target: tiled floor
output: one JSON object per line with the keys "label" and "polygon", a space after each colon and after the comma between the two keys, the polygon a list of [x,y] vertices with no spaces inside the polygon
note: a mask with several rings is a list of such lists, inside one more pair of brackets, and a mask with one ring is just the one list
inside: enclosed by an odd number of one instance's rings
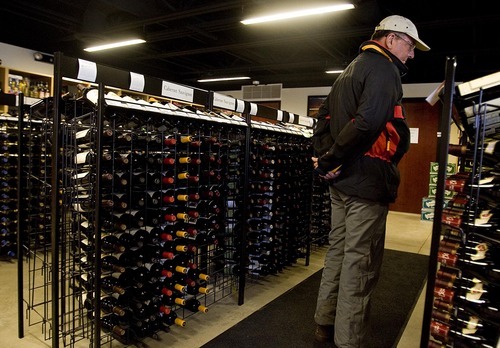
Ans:
{"label": "tiled floor", "polygon": [[[237,291],[213,305],[207,313],[197,313],[189,318],[188,327],[182,328],[174,328],[170,334],[162,335],[162,341],[147,340],[146,344],[151,348],[170,346],[179,346],[185,348],[194,348],[199,347],[254,312],[320,269],[323,265],[324,248],[313,251],[311,256],[310,265],[305,267],[304,262],[299,262],[285,271],[277,277],[266,277],[257,284],[247,283],[245,290],[245,304],[237,306]],[[51,347],[51,341],[44,341],[39,326],[26,327],[24,338],[18,339],[17,310],[17,288],[16,277],[17,267],[16,263],[7,263],[1,262],[0,270],[0,348],[20,348]],[[428,255],[430,246],[432,223],[420,220],[420,215],[390,212],[389,216],[386,241],[386,248],[391,249]],[[424,290],[417,304],[399,344],[398,348],[419,348],[424,304]],[[76,344],[77,347],[89,347],[88,342]],[[113,347],[119,347],[113,343]]]}

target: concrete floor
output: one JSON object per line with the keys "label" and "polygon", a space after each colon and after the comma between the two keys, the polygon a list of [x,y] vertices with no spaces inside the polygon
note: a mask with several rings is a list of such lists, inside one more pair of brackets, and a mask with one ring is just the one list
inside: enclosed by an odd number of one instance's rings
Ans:
{"label": "concrete floor", "polygon": [[[162,336],[161,341],[147,340],[146,342],[150,348],[170,346],[177,346],[185,348],[194,348],[199,347],[245,318],[322,268],[325,248],[320,248],[313,251],[309,266],[305,266],[302,260],[276,277],[266,277],[256,282],[247,282],[245,289],[245,303],[239,307],[237,303],[237,291],[226,297],[209,307],[208,313],[197,313],[188,318],[188,324],[185,328],[176,327],[169,333]],[[0,348],[18,348],[51,347],[51,341],[44,339],[39,325],[25,328],[25,338],[18,339],[17,304],[17,263],[0,262]],[[432,222],[419,220],[421,215],[389,212],[386,242],[386,248],[396,250],[429,255],[432,226]],[[397,348],[418,348],[420,341],[424,304],[424,289]],[[74,347],[89,347],[88,340],[76,343]],[[120,347],[120,344],[113,343],[112,347]]]}

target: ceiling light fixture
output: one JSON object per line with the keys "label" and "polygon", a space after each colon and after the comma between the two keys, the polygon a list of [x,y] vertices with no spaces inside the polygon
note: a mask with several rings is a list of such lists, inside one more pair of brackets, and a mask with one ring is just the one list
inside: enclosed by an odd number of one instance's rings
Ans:
{"label": "ceiling light fixture", "polygon": [[132,39],[128,40],[122,41],[112,43],[94,46],[83,49],[88,52],[92,52],[110,49],[126,46],[138,44],[143,43],[147,42],[146,41],[142,39]]}
{"label": "ceiling light fixture", "polygon": [[343,69],[340,69],[336,70],[329,70],[325,71],[325,73],[330,74],[339,74],[343,72]]}
{"label": "ceiling light fixture", "polygon": [[338,4],[324,7],[314,8],[281,13],[246,19],[241,21],[241,23],[247,25],[251,24],[255,24],[267,22],[294,18],[312,15],[324,14],[325,13],[334,12],[352,9],[354,8],[354,4]]}
{"label": "ceiling light fixture", "polygon": [[200,79],[196,81],[201,82],[214,82],[225,81],[240,80],[244,80],[251,79],[251,78],[246,76],[242,76],[240,77],[224,77],[218,78]]}

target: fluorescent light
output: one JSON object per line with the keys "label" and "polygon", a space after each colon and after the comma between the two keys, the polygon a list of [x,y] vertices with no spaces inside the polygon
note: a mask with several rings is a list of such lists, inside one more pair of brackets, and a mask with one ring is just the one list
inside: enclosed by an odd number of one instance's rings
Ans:
{"label": "fluorescent light", "polygon": [[339,74],[343,72],[343,69],[338,69],[340,70],[331,70],[325,71],[325,73],[330,74]]}
{"label": "fluorescent light", "polygon": [[126,46],[138,44],[146,42],[145,40],[141,39],[130,39],[132,40],[128,40],[117,42],[106,44],[90,47],[83,49],[88,52],[92,52],[109,49]]}
{"label": "fluorescent light", "polygon": [[355,8],[353,4],[337,4],[339,5],[334,5],[323,7],[308,9],[287,12],[259,17],[252,18],[240,21],[245,25],[254,24],[272,21],[276,21],[286,19],[301,17],[305,16],[322,14],[326,13],[346,10]]}
{"label": "fluorescent light", "polygon": [[251,77],[243,76],[239,77],[223,77],[219,78],[201,79],[196,81],[201,82],[212,82],[225,81],[240,80],[244,80],[251,79]]}

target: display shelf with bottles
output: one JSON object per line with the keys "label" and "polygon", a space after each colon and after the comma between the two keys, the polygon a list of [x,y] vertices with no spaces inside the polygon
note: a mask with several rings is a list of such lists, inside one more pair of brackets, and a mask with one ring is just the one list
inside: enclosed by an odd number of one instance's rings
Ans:
{"label": "display shelf with bottles", "polygon": [[[9,67],[0,67],[0,79],[1,83],[0,88],[4,93],[18,95],[22,93],[24,100],[23,104],[28,105],[34,104],[39,100],[52,95],[52,77],[31,72],[8,68]],[[9,110],[9,106],[3,106],[2,112],[12,114]]]}
{"label": "display shelf with bottles", "polygon": [[[500,197],[500,170],[499,131],[492,128],[491,117],[494,110],[498,110],[496,99],[500,94],[491,91],[491,75],[477,80],[465,83],[466,86],[480,86],[482,81],[489,81],[488,85],[470,93],[455,85],[451,76],[444,97],[446,109],[443,118],[451,119],[452,102],[457,108],[460,118],[455,118],[463,132],[462,144],[440,144],[447,154],[458,156],[461,170],[456,174],[442,179],[442,188],[456,193],[435,217],[433,239],[430,264],[433,270],[429,277],[423,325],[422,346],[437,347],[497,347],[500,343],[500,305],[499,299],[500,281],[499,266],[500,262],[498,228],[498,204]],[[456,91],[453,99],[451,91]]]}
{"label": "display shelf with bottles", "polygon": [[[17,118],[6,116],[0,116],[0,160],[1,164],[0,169],[0,260],[14,260],[18,254],[18,194],[20,153],[19,148],[19,123]],[[13,105],[16,101],[5,97],[5,94],[1,93],[2,101],[7,105]]]}
{"label": "display shelf with bottles", "polygon": [[[77,94],[65,90],[61,77],[82,78],[84,67],[79,60],[56,53],[54,94],[61,97],[46,97],[26,109],[27,176],[24,189],[30,199],[22,210],[26,215],[26,236],[24,247],[27,251],[29,272],[25,281],[29,294],[26,299],[29,325],[41,324],[45,340],[52,339],[52,347],[73,346],[80,341],[88,341],[91,346],[111,345],[115,342],[141,346],[143,341],[157,338],[172,326],[189,326],[189,317],[208,310],[210,306],[239,289],[239,304],[243,303],[242,279],[257,271],[247,263],[247,234],[249,222],[245,218],[249,196],[250,140],[267,143],[256,150],[255,167],[262,175],[273,175],[274,193],[264,191],[252,195],[252,213],[264,219],[269,208],[272,212],[276,243],[268,239],[259,241],[262,251],[270,246],[274,252],[272,266],[276,269],[291,265],[307,253],[310,199],[309,145],[301,130],[300,119],[289,113],[263,108],[215,93],[142,76],[142,84],[132,83],[137,76],[122,70],[96,65],[98,79],[91,80],[98,86],[79,88]],[[250,121],[250,115],[256,113],[285,123],[275,125]]]}

